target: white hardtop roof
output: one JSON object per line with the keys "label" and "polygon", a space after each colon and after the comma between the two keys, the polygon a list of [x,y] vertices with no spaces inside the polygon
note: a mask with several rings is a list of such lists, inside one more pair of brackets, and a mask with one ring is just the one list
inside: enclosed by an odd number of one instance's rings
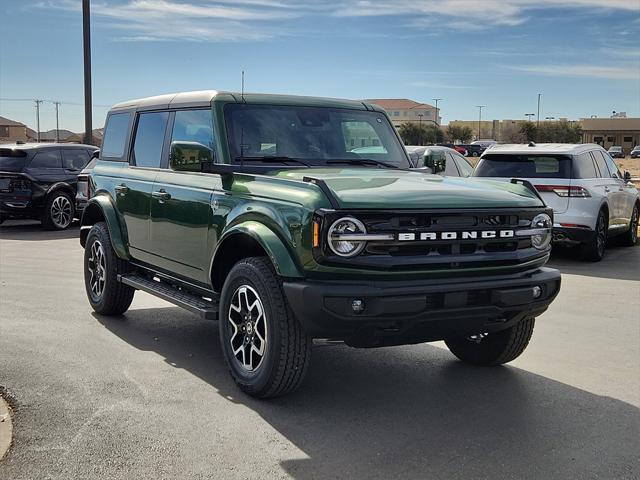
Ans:
{"label": "white hardtop roof", "polygon": [[211,101],[219,92],[215,90],[204,90],[200,91],[167,94],[125,101],[114,105],[111,109],[148,108],[168,108],[172,106],[207,106]]}
{"label": "white hardtop roof", "polygon": [[498,144],[485,151],[483,155],[494,154],[557,154],[574,155],[597,149],[603,148],[596,144],[573,144],[551,143],[541,143],[537,144],[533,143],[531,144]]}

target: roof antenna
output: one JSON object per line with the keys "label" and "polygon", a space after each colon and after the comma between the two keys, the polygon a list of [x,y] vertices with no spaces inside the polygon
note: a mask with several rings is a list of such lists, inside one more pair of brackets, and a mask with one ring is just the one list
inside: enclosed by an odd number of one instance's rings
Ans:
{"label": "roof antenna", "polygon": [[245,103],[244,94],[245,72],[246,71],[242,70],[241,79],[241,94],[242,102]]}

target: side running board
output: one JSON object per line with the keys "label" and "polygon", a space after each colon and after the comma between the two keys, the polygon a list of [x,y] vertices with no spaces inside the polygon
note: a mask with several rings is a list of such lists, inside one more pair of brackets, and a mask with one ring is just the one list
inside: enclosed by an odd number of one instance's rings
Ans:
{"label": "side running board", "polygon": [[218,316],[218,295],[210,301],[203,298],[170,285],[166,283],[152,280],[148,278],[136,275],[118,275],[118,281],[139,290],[144,291],[198,315],[203,319],[212,320],[217,320]]}

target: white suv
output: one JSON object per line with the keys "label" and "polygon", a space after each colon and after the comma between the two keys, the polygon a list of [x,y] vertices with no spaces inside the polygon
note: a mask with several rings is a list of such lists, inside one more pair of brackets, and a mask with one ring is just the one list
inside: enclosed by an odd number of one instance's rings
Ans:
{"label": "white suv", "polygon": [[496,145],[484,153],[476,167],[473,176],[500,179],[523,179],[533,183],[545,202],[554,209],[554,242],[581,246],[584,259],[599,261],[603,257],[607,238],[616,235],[623,235],[623,243],[634,246],[637,239],[638,218],[640,207],[640,199],[638,191],[632,183],[628,172],[622,175],[612,159],[604,149],[594,144],[532,144]]}

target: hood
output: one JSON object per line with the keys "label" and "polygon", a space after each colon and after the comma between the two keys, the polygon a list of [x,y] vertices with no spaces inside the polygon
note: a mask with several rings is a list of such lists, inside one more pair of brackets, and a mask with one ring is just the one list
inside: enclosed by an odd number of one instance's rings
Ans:
{"label": "hood", "polygon": [[277,177],[301,180],[305,177],[323,180],[335,195],[342,209],[413,209],[436,208],[514,208],[539,207],[543,205],[536,195],[524,186],[475,178],[444,177],[413,171],[367,168],[329,169],[317,168],[279,171]]}

